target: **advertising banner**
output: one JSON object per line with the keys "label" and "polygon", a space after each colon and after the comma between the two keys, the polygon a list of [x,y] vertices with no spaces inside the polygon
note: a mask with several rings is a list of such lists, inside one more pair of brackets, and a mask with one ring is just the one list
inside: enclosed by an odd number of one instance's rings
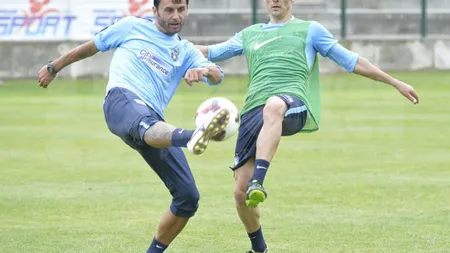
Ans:
{"label": "advertising banner", "polygon": [[152,8],[153,4],[153,0],[1,0],[0,9],[0,41],[44,41],[67,40],[86,40],[91,39],[94,34],[105,27],[126,16],[130,15],[147,18],[152,17],[153,13]]}

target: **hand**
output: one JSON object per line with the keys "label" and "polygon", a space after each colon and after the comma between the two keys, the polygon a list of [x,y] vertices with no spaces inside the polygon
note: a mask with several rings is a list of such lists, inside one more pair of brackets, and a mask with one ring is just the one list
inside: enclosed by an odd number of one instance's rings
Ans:
{"label": "hand", "polygon": [[194,69],[189,69],[186,73],[185,77],[184,78],[186,82],[189,86],[192,86],[192,83],[195,82],[200,82],[205,75],[206,77],[209,73],[209,69],[207,68],[192,68]]}
{"label": "hand", "polygon": [[399,92],[405,97],[413,103],[416,104],[420,103],[419,102],[419,97],[417,93],[412,86],[401,81],[398,81],[398,82],[395,87],[396,87]]}
{"label": "hand", "polygon": [[50,73],[47,69],[47,65],[46,65],[42,67],[38,74],[38,80],[39,86],[43,88],[47,88],[47,87],[50,83],[56,76],[56,73]]}

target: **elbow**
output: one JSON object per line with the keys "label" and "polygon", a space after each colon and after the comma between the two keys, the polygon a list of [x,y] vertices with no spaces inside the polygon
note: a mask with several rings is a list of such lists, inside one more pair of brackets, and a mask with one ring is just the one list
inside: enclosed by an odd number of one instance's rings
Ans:
{"label": "elbow", "polygon": [[205,58],[208,58],[208,46],[198,45],[196,45],[196,48],[202,53]]}
{"label": "elbow", "polygon": [[354,54],[354,55],[350,60],[345,69],[346,69],[347,72],[352,73],[357,73],[357,69],[358,65],[360,62],[361,56]]}
{"label": "elbow", "polygon": [[75,59],[80,60],[85,58],[90,57],[96,54],[99,50],[96,45],[93,39],[75,48],[71,53],[70,57],[73,59]]}
{"label": "elbow", "polygon": [[353,71],[354,73],[365,77],[373,80],[378,81],[380,80],[380,70],[372,64],[366,59],[362,57],[359,57]]}
{"label": "elbow", "polygon": [[366,60],[362,57],[358,57],[354,65],[353,69],[353,73],[361,75],[366,76],[370,74],[370,68],[368,68],[367,60]]}

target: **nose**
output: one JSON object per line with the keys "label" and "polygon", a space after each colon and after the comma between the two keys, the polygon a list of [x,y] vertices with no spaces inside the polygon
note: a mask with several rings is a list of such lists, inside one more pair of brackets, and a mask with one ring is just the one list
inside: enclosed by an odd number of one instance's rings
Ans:
{"label": "nose", "polygon": [[181,13],[177,10],[175,10],[173,14],[173,19],[179,21],[181,18]]}

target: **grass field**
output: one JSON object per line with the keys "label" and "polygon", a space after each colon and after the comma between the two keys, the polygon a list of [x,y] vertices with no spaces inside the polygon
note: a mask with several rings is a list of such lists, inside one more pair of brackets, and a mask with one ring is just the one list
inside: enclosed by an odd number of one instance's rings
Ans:
{"label": "grass field", "polygon": [[[450,72],[419,72],[415,73],[393,73],[414,85],[421,96],[421,105],[413,106],[392,88],[353,75],[336,75],[323,77],[323,110],[321,131],[311,134],[303,134],[283,139],[278,153],[271,166],[265,185],[269,191],[269,198],[262,206],[262,220],[266,238],[272,253],[373,252],[438,253],[450,251]],[[170,195],[153,172],[136,153],[109,132],[104,122],[102,108],[105,80],[55,81],[48,90],[39,89],[34,81],[6,81],[0,88],[0,253],[34,252],[51,253],[126,253],[146,251],[161,215],[170,204]],[[251,247],[234,208],[232,172],[227,167],[233,163],[235,137],[225,143],[213,143],[201,157],[187,154],[201,194],[200,210],[166,253],[244,252]],[[168,122],[181,127],[192,128],[195,109],[204,100],[213,96],[225,96],[241,107],[246,87],[246,77],[228,77],[222,86],[213,89],[202,84],[190,89],[183,83],[166,112]]]}

